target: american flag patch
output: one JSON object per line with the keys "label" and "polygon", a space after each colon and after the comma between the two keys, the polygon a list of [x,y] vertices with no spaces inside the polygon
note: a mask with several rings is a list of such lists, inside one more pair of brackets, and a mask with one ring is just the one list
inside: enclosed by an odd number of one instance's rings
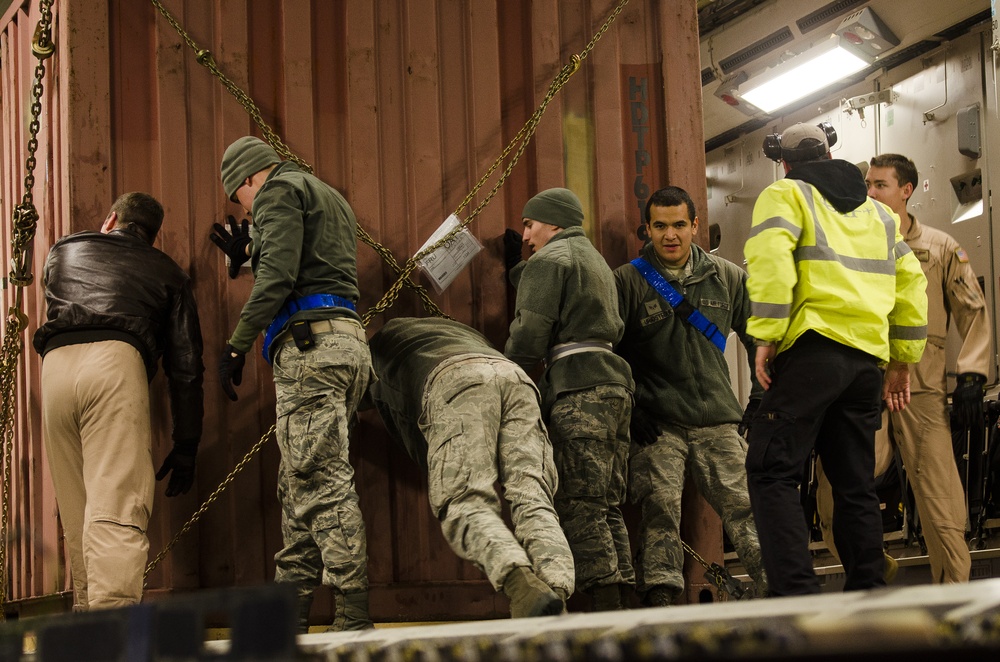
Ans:
{"label": "american flag patch", "polygon": [[960,262],[967,263],[969,260],[967,253],[961,248],[957,248],[955,253]]}

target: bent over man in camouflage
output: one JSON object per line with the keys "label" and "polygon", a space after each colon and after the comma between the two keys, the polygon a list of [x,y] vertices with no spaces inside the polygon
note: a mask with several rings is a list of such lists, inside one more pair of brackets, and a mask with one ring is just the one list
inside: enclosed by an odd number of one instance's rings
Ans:
{"label": "bent over man in camouflage", "polygon": [[[552,452],[540,414],[537,391],[527,375],[490,346],[489,342],[475,330],[451,320],[434,318],[398,318],[390,321],[371,338],[370,347],[378,380],[368,391],[390,434],[402,443],[410,456],[427,472],[430,504],[453,551],[485,572],[493,586],[510,597],[512,617],[560,614],[574,587],[573,559],[552,504],[557,482]],[[499,480],[510,507],[514,533],[504,523],[494,484]]]}
{"label": "bent over man in camouflage", "polygon": [[633,381],[628,363],[611,349],[621,339],[624,327],[618,312],[614,277],[606,262],[583,233],[583,208],[576,194],[562,187],[543,191],[529,200],[523,210],[524,240],[534,252],[530,259],[510,268],[510,280],[517,288],[516,313],[504,354],[528,371],[544,361],[547,366],[538,384],[543,397],[542,411],[549,429],[561,484],[554,503],[574,555],[577,588],[592,597],[594,611],[622,609],[635,584],[628,535],[619,506],[625,501]]}

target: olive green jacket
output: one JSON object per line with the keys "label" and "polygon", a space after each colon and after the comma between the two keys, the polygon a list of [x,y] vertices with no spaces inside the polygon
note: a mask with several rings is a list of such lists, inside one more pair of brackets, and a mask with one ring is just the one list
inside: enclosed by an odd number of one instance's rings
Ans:
{"label": "olive green jacket", "polygon": [[[282,162],[273,169],[256,195],[252,207],[252,236],[251,265],[256,280],[229,343],[238,351],[246,352],[250,350],[257,335],[265,331],[288,299],[320,293],[337,295],[356,303],[359,297],[356,263],[356,218],[350,206],[339,192],[291,162]],[[358,315],[346,308],[299,311],[289,320],[351,317],[360,320]]]}
{"label": "olive green jacket", "polygon": [[[625,332],[617,350],[631,365],[636,384],[635,405],[661,421],[687,428],[703,427],[741,422],[743,411],[732,389],[728,364],[723,353],[699,331],[676,314],[667,301],[661,298],[632,264],[627,263],[614,271],[619,294],[619,311],[625,321]],[[697,245],[691,245],[691,273],[679,281],[668,271],[662,268],[651,244],[646,244],[641,255],[652,265],[694,306],[726,335],[733,329],[747,350],[751,376],[756,352],[753,339],[745,332],[750,310],[745,271],[731,262],[707,253]],[[753,377],[751,397],[759,397],[764,393]]]}
{"label": "olive green jacket", "polygon": [[[608,342],[613,346],[621,339],[624,327],[617,308],[614,278],[608,265],[579,227],[571,227],[558,232],[530,259],[511,270],[511,281],[517,289],[515,318],[510,327],[504,354],[530,373],[558,344],[595,340]],[[538,385],[543,398],[542,411],[546,415],[555,401],[564,393],[608,384],[621,385],[631,392],[634,385],[628,364],[619,356],[609,351],[578,353],[547,363]]]}

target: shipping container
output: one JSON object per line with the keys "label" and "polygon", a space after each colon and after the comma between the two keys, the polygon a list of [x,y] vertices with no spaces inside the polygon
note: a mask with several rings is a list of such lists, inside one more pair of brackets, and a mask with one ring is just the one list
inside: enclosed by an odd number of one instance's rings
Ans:
{"label": "shipping container", "polygon": [[[442,311],[481,330],[499,347],[505,340],[513,295],[503,273],[503,230],[520,227],[521,206],[535,192],[555,185],[571,187],[584,202],[588,235],[613,268],[636,255],[642,207],[651,192],[668,181],[690,189],[701,207],[706,203],[696,3],[677,0],[379,0],[57,0],[52,3],[55,55],[46,61],[33,195],[39,218],[33,253],[36,280],[23,291],[28,322],[16,371],[17,403],[11,453],[7,601],[22,612],[67,606],[70,584],[57,512],[40,439],[40,359],[30,348],[31,337],[45,316],[39,272],[51,244],[68,233],[99,228],[114,197],[130,190],[148,191],[162,201],[167,215],[156,244],[191,274],[200,310],[206,361],[206,414],[195,490],[168,500],[158,487],[150,534],[152,560],[273,424],[275,403],[270,368],[258,355],[249,360],[237,403],[231,403],[217,386],[216,362],[253,284],[249,269],[230,281],[223,254],[208,240],[212,224],[242,210],[225,199],[218,175],[221,156],[228,143],[245,134],[262,135],[249,113],[202,62],[210,60],[257,104],[260,116],[317,175],[344,193],[363,228],[403,264],[453,211],[463,218],[488,196],[510,158],[463,209],[461,203],[542,103],[551,83],[576,54],[584,54],[579,70],[553,95],[535,133],[499,190],[469,227],[484,249],[442,294],[415,275]],[[372,614],[377,621],[505,616],[507,607],[478,570],[457,558],[444,541],[428,506],[424,479],[368,411],[354,429],[351,455],[368,532]],[[276,490],[277,446],[270,440],[148,577],[147,595],[264,583],[273,577],[273,555],[281,545]],[[0,22],[0,106],[3,116],[0,213],[7,219],[22,196],[32,76],[36,63],[29,44],[39,16],[39,2],[14,0]],[[360,312],[374,306],[397,278],[378,253],[359,242]],[[696,503],[686,539],[707,558],[721,561],[721,529],[714,515]],[[164,379],[154,379],[154,464],[168,453],[170,420]],[[414,293],[406,288],[385,314],[374,316],[370,331],[390,317],[426,314]],[[313,618],[329,617],[330,596],[320,596]],[[697,570],[691,590],[716,598]],[[156,8],[160,2],[186,34],[180,34]],[[5,221],[0,235],[9,261],[10,229]],[[11,287],[2,295],[5,309],[13,303]]]}

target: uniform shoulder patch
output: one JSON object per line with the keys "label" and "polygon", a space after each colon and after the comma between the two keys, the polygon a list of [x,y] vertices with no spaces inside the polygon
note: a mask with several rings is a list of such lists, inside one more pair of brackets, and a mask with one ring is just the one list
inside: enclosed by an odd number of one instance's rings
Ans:
{"label": "uniform shoulder patch", "polygon": [[965,263],[970,262],[967,253],[960,247],[955,250],[956,256],[960,262]]}

